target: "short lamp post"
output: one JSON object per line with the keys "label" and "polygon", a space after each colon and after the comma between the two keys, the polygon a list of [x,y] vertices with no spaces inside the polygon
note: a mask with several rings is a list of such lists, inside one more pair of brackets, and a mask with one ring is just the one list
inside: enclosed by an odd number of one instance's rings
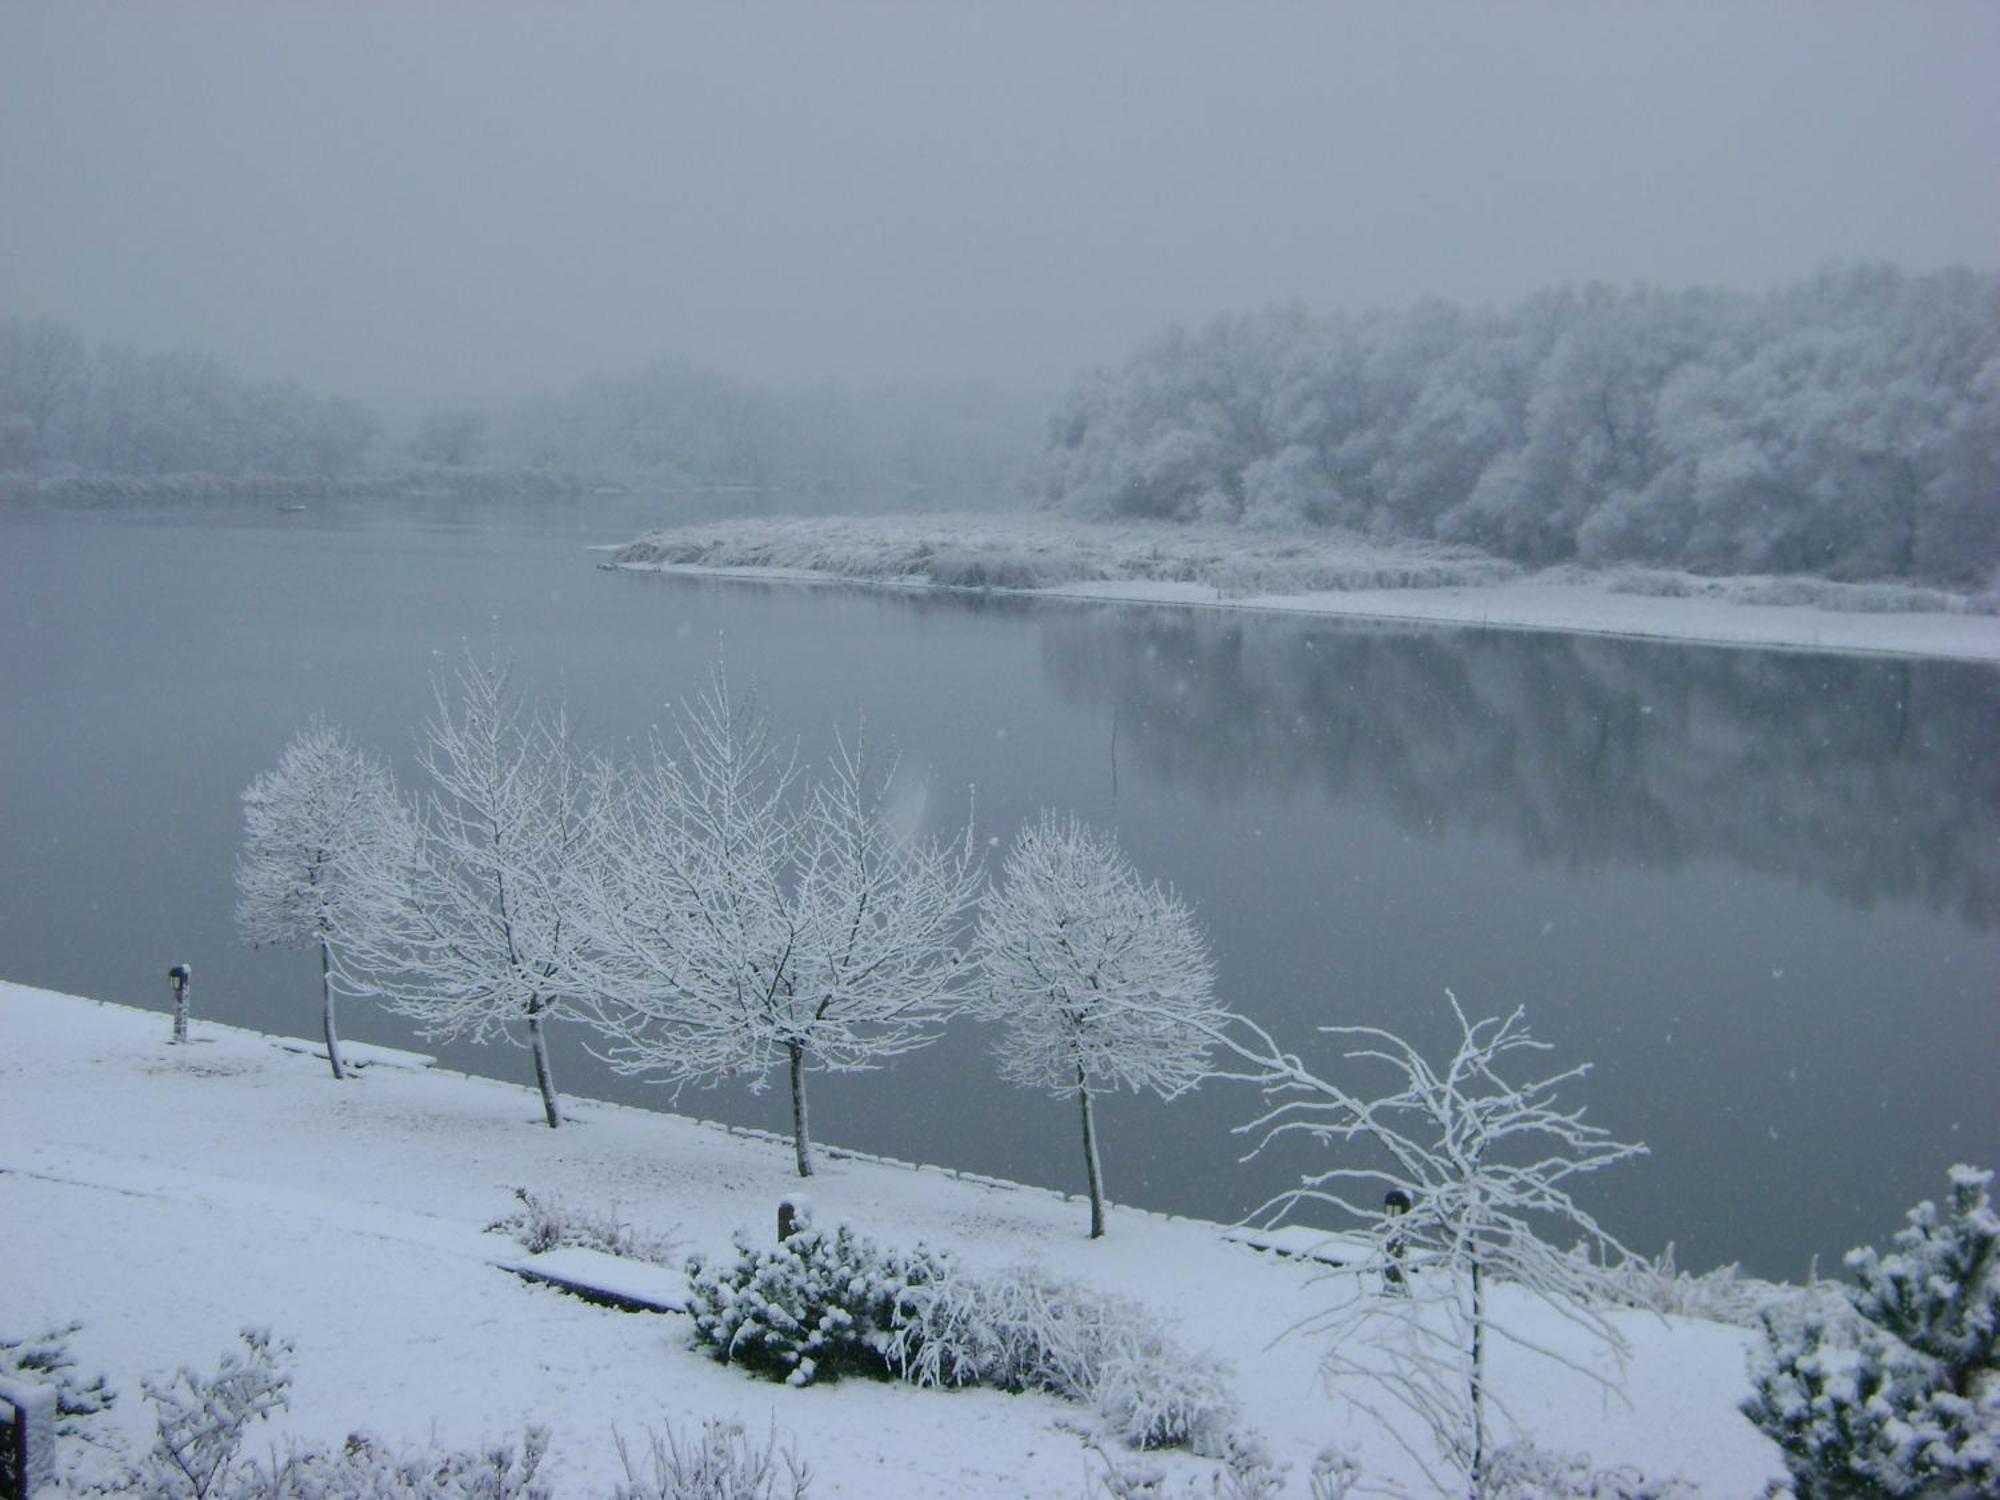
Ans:
{"label": "short lamp post", "polygon": [[[1392,1230],[1387,1241],[1388,1262],[1383,1271],[1384,1291],[1393,1295],[1406,1295],[1405,1273],[1403,1264],[1407,1247],[1406,1238],[1401,1232]],[[1392,1188],[1384,1196],[1384,1214],[1391,1219],[1399,1218],[1410,1211],[1414,1204],[1413,1195],[1401,1188]]]}
{"label": "short lamp post", "polygon": [[187,1042],[188,1021],[191,1002],[191,967],[183,962],[170,967],[168,974],[174,1005],[172,1043],[183,1044]]}

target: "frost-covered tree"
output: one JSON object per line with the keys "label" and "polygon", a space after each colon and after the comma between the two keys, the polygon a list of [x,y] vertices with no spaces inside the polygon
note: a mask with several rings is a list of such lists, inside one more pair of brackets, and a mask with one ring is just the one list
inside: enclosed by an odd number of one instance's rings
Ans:
{"label": "frost-covered tree", "polygon": [[604,779],[601,769],[584,765],[572,746],[565,718],[524,706],[505,666],[466,654],[455,674],[455,688],[436,683],[436,711],[424,728],[417,757],[430,782],[407,849],[362,862],[350,919],[340,928],[336,962],[363,977],[394,1011],[414,1018],[428,1038],[521,1041],[524,1030],[549,1127],[563,1123],[549,1058],[546,1028],[590,995],[583,931],[576,919],[578,894],[602,848],[597,815]]}
{"label": "frost-covered tree", "polygon": [[1718,571],[1805,571],[1985,584],[2000,558],[2000,524],[1992,521],[2000,454],[1989,438],[2000,415],[1988,370],[2000,348],[2000,278],[1954,269],[1918,276],[1867,266],[1830,270],[1759,298],[1718,292],[1556,287],[1510,309],[1470,312],[1435,300],[1392,315],[1310,317],[1296,307],[1226,318],[1149,340],[1122,367],[1081,378],[1051,421],[1046,471],[1048,501],[1071,514],[1294,525],[1327,524],[1477,544],[1526,561],[1641,558]]}
{"label": "frost-covered tree", "polygon": [[[1265,1208],[1276,1217],[1316,1208],[1362,1236],[1370,1251],[1328,1274],[1343,1285],[1343,1298],[1302,1325],[1328,1337],[1324,1371],[1358,1390],[1381,1389],[1420,1420],[1446,1461],[1461,1471],[1477,1496],[1487,1484],[1495,1414],[1519,1428],[1488,1380],[1488,1351],[1499,1340],[1554,1358],[1608,1386],[1612,1378],[1555,1350],[1545,1335],[1494,1307],[1494,1282],[1541,1303],[1622,1362],[1627,1342],[1602,1310],[1608,1284],[1600,1256],[1628,1254],[1567,1191],[1572,1179],[1644,1153],[1642,1146],[1620,1143],[1556,1099],[1562,1087],[1588,1073],[1588,1063],[1526,1082],[1505,1076],[1522,1054],[1548,1049],[1530,1036],[1521,1011],[1473,1022],[1448,992],[1459,1040],[1441,1066],[1393,1033],[1374,1027],[1322,1027],[1353,1044],[1346,1058],[1386,1069],[1393,1090],[1369,1096],[1314,1074],[1253,1023],[1235,1017],[1227,1045],[1240,1063],[1223,1075],[1254,1083],[1271,1102],[1266,1112],[1239,1129],[1256,1137],[1260,1151],[1293,1136],[1360,1149],[1361,1163],[1309,1174]],[[1551,1233],[1581,1244],[1584,1254],[1554,1247]]]}
{"label": "frost-covered tree", "polygon": [[17,467],[36,470],[50,457],[60,430],[82,405],[90,379],[89,361],[82,339],[73,329],[45,318],[24,319],[0,317],[0,470]]}
{"label": "frost-covered tree", "polygon": [[355,872],[361,864],[395,859],[410,843],[409,821],[385,767],[354,744],[343,731],[316,717],[285,746],[275,767],[258,775],[242,795],[246,838],[235,869],[239,898],[235,916],[242,939],[253,946],[314,947],[320,958],[323,1030],[331,1072],[337,1080],[346,1076],[337,1037],[332,951],[343,924],[343,908],[355,901]]}
{"label": "frost-covered tree", "polygon": [[982,974],[971,1008],[1005,1027],[998,1053],[1004,1079],[1078,1100],[1094,1239],[1105,1233],[1105,1210],[1093,1099],[1122,1086],[1172,1099],[1206,1077],[1213,1035],[1226,1016],[1213,1002],[1214,969],[1189,907],[1167,888],[1142,880],[1111,836],[1091,830],[1074,818],[1045,813],[1019,836],[1005,863],[1001,883],[983,902],[975,948]]}
{"label": "frost-covered tree", "polygon": [[1844,1325],[1808,1318],[1790,1327],[1776,1314],[1765,1315],[1767,1347],[1753,1368],[1754,1392],[1742,1411],[1781,1448],[1799,1500],[1844,1500],[1865,1496],[1967,1497],[2000,1493],[2000,1224],[1989,1195],[1992,1172],[1954,1166],[1948,1209],[1926,1201],[1911,1211],[1888,1256],[1863,1247],[1846,1258],[1860,1283],[1849,1295],[1855,1317]]}
{"label": "frost-covered tree", "polygon": [[955,1005],[964,970],[960,934],[979,881],[970,830],[952,843],[926,839],[890,815],[895,766],[872,762],[861,739],[838,742],[830,764],[795,800],[793,763],[780,757],[757,705],[733,698],[720,670],[709,689],[681,712],[677,745],[656,747],[651,767],[627,787],[590,908],[604,1000],[595,1013],[613,1067],[679,1082],[743,1073],[759,1078],[782,1058],[789,1080],[797,1171],[813,1172],[806,1074],[811,1068],[862,1071],[934,1041]]}

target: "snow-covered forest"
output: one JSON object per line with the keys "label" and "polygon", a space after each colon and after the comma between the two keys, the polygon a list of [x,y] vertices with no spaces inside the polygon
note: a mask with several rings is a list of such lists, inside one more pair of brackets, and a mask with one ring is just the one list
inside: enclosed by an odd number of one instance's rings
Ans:
{"label": "snow-covered forest", "polygon": [[[573,493],[586,482],[746,492],[784,491],[798,505],[871,509],[945,499],[957,504],[1014,505],[1031,494],[1047,401],[978,383],[923,386],[766,385],[667,359],[629,374],[597,376],[563,389],[510,399],[439,399],[409,410],[316,393],[293,381],[253,379],[222,359],[190,349],[146,354],[113,344],[93,349],[74,327],[48,318],[0,315],[0,495],[40,490],[59,500],[97,497],[89,478],[142,475],[157,482],[130,492],[150,498],[230,494],[248,479],[341,478],[368,494],[368,478],[419,471],[425,487],[520,490],[522,475],[544,476],[528,493]],[[200,476],[197,483],[160,484],[165,476]]]}
{"label": "snow-covered forest", "polygon": [[142,353],[116,345],[91,349],[76,328],[49,318],[0,317],[0,473],[23,473],[342,475],[359,468],[380,431],[378,418],[357,401],[316,394],[293,382],[253,380],[218,358],[196,352]]}
{"label": "snow-covered forest", "polygon": [[1910,578],[1979,585],[2000,562],[2000,277],[1957,270],[1920,275],[1870,265],[1827,271],[1769,294],[1560,286],[1507,309],[1468,308],[1436,299],[1399,313],[1314,315],[1296,304],[1163,333],[1123,363],[1079,379],[1053,418],[1045,494],[1053,507],[1083,517],[1153,516],[1287,527],[1309,524],[1468,543],[1527,562],[1634,559],[1720,572],[1808,572],[1843,578]]}

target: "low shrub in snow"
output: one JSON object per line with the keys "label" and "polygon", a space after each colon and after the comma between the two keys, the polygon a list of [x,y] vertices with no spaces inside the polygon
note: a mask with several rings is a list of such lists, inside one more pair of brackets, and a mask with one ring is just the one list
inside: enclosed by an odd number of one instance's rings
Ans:
{"label": "low shrub in snow", "polygon": [[1780,1447],[1799,1500],[1857,1496],[1965,1496],[2000,1493],[2000,1220],[1988,1195],[1992,1173],[1958,1165],[1951,1170],[1952,1200],[1945,1211],[1927,1201],[1912,1210],[1889,1256],[1864,1247],[1846,1257],[1860,1284],[1848,1294],[1850,1316],[1843,1324],[1812,1316],[1792,1321],[1766,1315],[1766,1349],[1753,1367],[1754,1392],[1742,1411]]}
{"label": "low shrub in snow", "polygon": [[1187,1447],[1203,1453],[1223,1453],[1238,1416],[1223,1364],[1177,1345],[1159,1319],[1141,1305],[1031,1267],[973,1274],[939,1251],[889,1252],[843,1226],[831,1233],[804,1227],[773,1248],[757,1248],[739,1233],[734,1261],[714,1267],[696,1256],[687,1264],[695,1338],[713,1357],[800,1386],[850,1373],[932,1386],[982,1385],[1009,1391],[1040,1391],[1093,1407],[1104,1431],[1138,1448]]}
{"label": "low shrub in snow", "polygon": [[1027,1265],[989,1274],[969,1273],[946,1261],[921,1284],[910,1288],[887,1351],[900,1375],[918,1385],[986,1385],[1009,1391],[1041,1390],[1094,1408],[1106,1430],[1137,1448],[1184,1447],[1211,1454],[1222,1453],[1238,1417],[1222,1363],[1178,1346],[1158,1317],[1138,1304]]}
{"label": "low shrub in snow", "polygon": [[1693,1500],[1699,1493],[1696,1487],[1675,1477],[1656,1481],[1629,1467],[1597,1468],[1588,1457],[1552,1453],[1525,1442],[1502,1447],[1489,1457],[1479,1500]]}
{"label": "low shrub in snow", "polygon": [[[33,1338],[0,1338],[0,1374],[56,1388],[56,1436],[64,1441],[57,1447],[58,1480],[75,1487],[86,1487],[110,1451],[109,1438],[92,1419],[108,1410],[117,1399],[102,1375],[86,1382],[77,1377],[67,1342],[83,1325],[73,1322]],[[0,1493],[15,1493],[12,1443],[0,1442]]]}
{"label": "low shrub in snow", "polygon": [[677,1243],[667,1236],[640,1231],[616,1218],[614,1213],[584,1210],[552,1194],[539,1195],[522,1186],[513,1190],[521,1207],[514,1212],[487,1225],[487,1232],[508,1233],[533,1255],[565,1247],[586,1248],[661,1265],[672,1264],[677,1257]]}
{"label": "low shrub in snow", "polygon": [[1604,1295],[1620,1304],[1665,1315],[1695,1318],[1746,1327],[1757,1327],[1765,1312],[1815,1294],[1814,1290],[1748,1277],[1733,1263],[1698,1275],[1678,1270],[1673,1243],[1669,1243],[1661,1256],[1651,1259],[1636,1257],[1604,1270]]}
{"label": "low shrub in snow", "polygon": [[247,1463],[218,1494],[220,1500],[550,1500],[551,1488],[534,1479],[549,1440],[544,1429],[528,1428],[518,1449],[511,1443],[494,1444],[478,1452],[436,1449],[393,1449],[366,1434],[351,1435],[339,1449],[298,1448],[270,1466]]}
{"label": "low shrub in snow", "polygon": [[779,1450],[774,1430],[761,1446],[751,1442],[740,1423],[709,1419],[697,1433],[649,1431],[649,1456],[642,1465],[619,1438],[617,1448],[628,1478],[613,1491],[613,1500],[803,1500],[809,1488],[810,1472],[790,1448]]}
{"label": "low shrub in snow", "polygon": [[891,1372],[886,1352],[908,1289],[934,1275],[937,1258],[921,1248],[908,1255],[887,1253],[843,1224],[830,1234],[807,1225],[770,1249],[755,1246],[739,1231],[734,1262],[712,1267],[697,1255],[686,1263],[695,1340],[720,1362],[735,1363],[798,1387],[850,1373],[887,1378]]}
{"label": "low shrub in snow", "polygon": [[141,1388],[156,1410],[156,1440],[142,1470],[144,1492],[150,1497],[188,1497],[193,1500],[242,1492],[231,1487],[232,1473],[248,1424],[288,1405],[290,1344],[274,1339],[267,1329],[243,1329],[244,1353],[226,1352],[213,1376],[184,1366],[167,1382],[144,1381]]}
{"label": "low shrub in snow", "polygon": [[[81,1459],[73,1442],[58,1448],[58,1475],[64,1493],[134,1495],[146,1500],[549,1500],[550,1490],[533,1479],[547,1445],[547,1432],[530,1427],[519,1447],[499,1443],[476,1453],[429,1448],[395,1450],[364,1434],[351,1435],[341,1447],[297,1446],[265,1462],[241,1456],[251,1426],[289,1403],[291,1345],[253,1327],[242,1332],[243,1349],[226,1353],[211,1375],[184,1366],[169,1379],[141,1381],[156,1416],[153,1446],[137,1465],[112,1436],[86,1431],[78,1424],[110,1407],[115,1397],[102,1377],[86,1385],[73,1379],[65,1340],[80,1326],[73,1324],[36,1340],[0,1340],[0,1368],[58,1386],[58,1436],[89,1445]],[[13,1476],[7,1473],[3,1493],[12,1493]]]}
{"label": "low shrub in snow", "polygon": [[[1162,1467],[1118,1464],[1097,1449],[1105,1472],[1094,1477],[1091,1493],[1112,1500],[1276,1500],[1287,1493],[1287,1466],[1273,1461],[1260,1439],[1251,1436],[1232,1439],[1217,1468],[1205,1475],[1183,1476],[1176,1485]],[[1345,1500],[1360,1481],[1360,1465],[1338,1450],[1327,1448],[1317,1454],[1307,1478],[1309,1500]]]}

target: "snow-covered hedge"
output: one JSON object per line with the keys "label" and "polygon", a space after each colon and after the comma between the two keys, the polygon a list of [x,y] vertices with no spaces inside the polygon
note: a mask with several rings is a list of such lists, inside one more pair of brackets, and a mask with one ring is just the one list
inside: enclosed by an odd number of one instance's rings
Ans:
{"label": "snow-covered hedge", "polygon": [[1220,1453],[1239,1416],[1222,1362],[1178,1346],[1159,1317],[1139,1304],[1026,1264],[997,1273],[971,1273],[948,1262],[909,1294],[887,1352],[901,1376],[919,1385],[983,1384],[1011,1391],[1039,1390],[1094,1407],[1105,1429],[1136,1448],[1187,1447],[1201,1453]]}
{"label": "snow-covered hedge", "polygon": [[842,1225],[832,1232],[804,1227],[773,1248],[756,1247],[739,1233],[734,1261],[716,1266],[694,1256],[687,1265],[695,1341],[715,1358],[800,1386],[846,1374],[901,1379],[920,1386],[982,1385],[1010,1391],[1041,1391],[1094,1408],[1104,1432],[1139,1448],[1182,1447],[1221,1454],[1239,1419],[1226,1368],[1217,1359],[1182,1348],[1157,1316],[1139,1304],[1027,1265],[992,1274],[967,1270],[946,1254],[921,1247],[909,1252],[887,1251]]}

